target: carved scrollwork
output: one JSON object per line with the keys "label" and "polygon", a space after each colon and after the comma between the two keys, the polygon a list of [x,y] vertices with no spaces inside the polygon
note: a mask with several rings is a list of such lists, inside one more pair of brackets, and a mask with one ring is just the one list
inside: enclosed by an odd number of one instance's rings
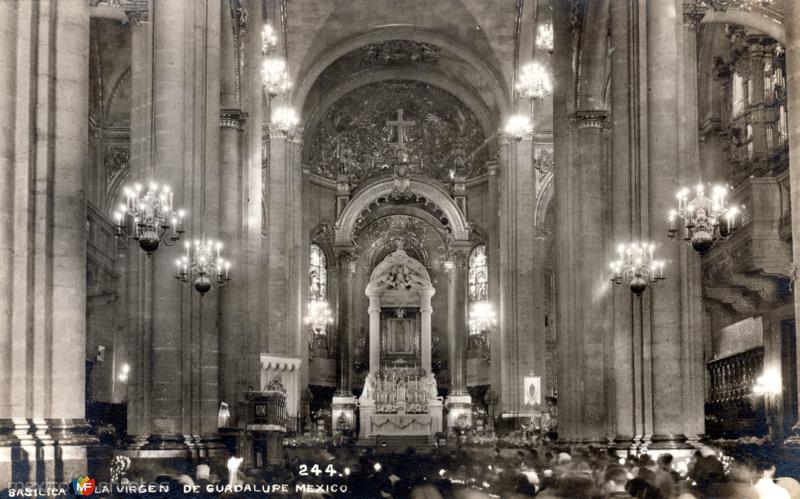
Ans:
{"label": "carved scrollwork", "polygon": [[130,159],[130,151],[126,148],[118,147],[114,146],[107,149],[104,158],[104,164],[106,175],[106,180],[110,183],[122,172],[126,170],[128,167]]}

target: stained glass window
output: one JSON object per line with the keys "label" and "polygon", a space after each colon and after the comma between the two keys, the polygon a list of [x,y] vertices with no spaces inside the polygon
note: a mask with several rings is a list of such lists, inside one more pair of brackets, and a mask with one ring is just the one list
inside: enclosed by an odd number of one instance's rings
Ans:
{"label": "stained glass window", "polygon": [[469,262],[469,274],[468,278],[469,284],[469,298],[471,302],[482,301],[488,300],[488,268],[486,254],[486,245],[479,245],[474,248],[470,255]]}
{"label": "stained glass window", "polygon": [[323,251],[318,245],[312,244],[310,248],[309,283],[309,300],[314,301],[325,301],[327,296],[327,282],[326,259]]}

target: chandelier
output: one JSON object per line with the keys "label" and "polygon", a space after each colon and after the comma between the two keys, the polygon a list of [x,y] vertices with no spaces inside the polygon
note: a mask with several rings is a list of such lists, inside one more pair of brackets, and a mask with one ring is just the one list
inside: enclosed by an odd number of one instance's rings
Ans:
{"label": "chandelier", "polygon": [[611,280],[615,285],[622,286],[627,285],[636,296],[641,296],[648,284],[652,285],[665,278],[663,274],[664,262],[653,259],[654,245],[650,244],[631,243],[631,244],[621,244],[618,248],[618,258],[610,263],[612,274]]}
{"label": "chandelier", "polygon": [[508,120],[504,128],[505,133],[513,138],[518,142],[533,132],[533,126],[531,122],[530,116],[523,114],[513,114]]}
{"label": "chandelier", "polygon": [[495,313],[492,306],[488,301],[484,300],[472,303],[469,313],[468,327],[471,335],[477,335],[491,328],[496,322]]}
{"label": "chandelier", "polygon": [[287,106],[281,106],[273,111],[271,117],[271,123],[275,125],[283,131],[287,131],[295,127],[299,124],[299,119],[294,109]]}
{"label": "chandelier", "polygon": [[266,55],[275,52],[277,49],[277,37],[274,29],[270,22],[265,24],[262,30],[262,55]]}
{"label": "chandelier", "polygon": [[204,239],[194,241],[193,245],[187,241],[185,244],[186,254],[175,261],[179,271],[174,277],[182,283],[193,285],[194,289],[203,295],[210,290],[212,286],[223,287],[230,279],[229,274],[231,263],[221,258],[222,243]]}
{"label": "chandelier", "polygon": [[160,191],[157,183],[151,183],[146,193],[142,195],[142,184],[135,183],[133,189],[125,187],[123,191],[127,202],[119,204],[119,210],[114,213],[117,226],[116,237],[126,242],[133,240],[138,241],[140,248],[146,252],[148,256],[158,249],[161,242],[170,247],[184,234],[183,223],[185,214],[183,210],[173,210],[173,194],[168,185],[163,185]]}
{"label": "chandelier", "polygon": [[325,327],[333,322],[333,314],[326,300],[310,300],[307,305],[307,313],[304,319],[304,323],[312,328],[314,332],[324,336],[325,333]]}
{"label": "chandelier", "polygon": [[546,23],[538,26],[536,40],[536,47],[545,50],[550,54],[553,54],[554,44],[554,32],[552,23]]}
{"label": "chandelier", "polygon": [[548,70],[541,64],[536,62],[532,62],[522,67],[519,77],[519,79],[515,87],[518,96],[532,100],[538,100],[549,96],[552,92],[552,82]]}
{"label": "chandelier", "polygon": [[288,74],[286,59],[277,54],[277,37],[271,24],[266,23],[262,31],[262,54],[263,58],[262,69],[262,79],[266,92],[270,99],[287,92],[291,87],[291,81]]}
{"label": "chandelier", "polygon": [[[676,217],[683,219],[682,239],[688,243],[698,252],[705,253],[716,241],[726,241],[735,229],[736,216],[740,213],[737,207],[728,207],[727,202],[727,189],[720,185],[713,186],[711,196],[706,196],[704,184],[699,184],[695,187],[693,196],[691,189],[683,188],[677,192],[678,206],[677,210],[671,210],[669,216],[670,220],[669,237],[675,239],[678,234],[676,223]],[[724,218],[724,226],[720,221]]]}

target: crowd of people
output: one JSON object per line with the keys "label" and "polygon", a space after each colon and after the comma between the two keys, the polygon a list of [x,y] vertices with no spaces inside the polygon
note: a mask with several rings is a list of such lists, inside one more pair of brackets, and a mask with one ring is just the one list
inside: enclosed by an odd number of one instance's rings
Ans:
{"label": "crowd of people", "polygon": [[[200,485],[198,495],[209,497],[265,497],[264,490],[275,484],[288,484],[287,491],[267,497],[332,498],[442,499],[527,498],[596,499],[617,498],[662,499],[800,499],[800,483],[795,479],[799,470],[784,460],[776,461],[777,451],[768,447],[741,448],[727,455],[706,447],[679,459],[665,452],[654,458],[647,454],[622,458],[611,452],[591,447],[574,450],[497,449],[478,452],[468,449],[437,449],[431,452],[380,453],[368,448],[338,448],[320,449],[310,461],[296,456],[287,456],[284,466],[255,470],[237,470],[235,476],[226,475],[225,470],[212,470],[202,463],[194,472],[159,476],[156,481],[170,484],[175,497],[185,496],[186,484]],[[330,464],[335,473],[304,474],[314,463],[324,470]],[[300,493],[294,486],[299,483],[306,484]],[[235,482],[239,487],[225,487]],[[320,486],[318,491],[313,491],[315,484]]]}

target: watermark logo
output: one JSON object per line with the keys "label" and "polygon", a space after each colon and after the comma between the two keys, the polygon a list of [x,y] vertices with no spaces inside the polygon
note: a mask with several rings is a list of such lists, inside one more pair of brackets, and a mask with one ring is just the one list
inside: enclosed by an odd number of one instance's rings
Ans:
{"label": "watermark logo", "polygon": [[72,481],[72,487],[75,494],[81,496],[88,496],[92,494],[95,490],[95,480],[91,478],[87,475],[84,475]]}

